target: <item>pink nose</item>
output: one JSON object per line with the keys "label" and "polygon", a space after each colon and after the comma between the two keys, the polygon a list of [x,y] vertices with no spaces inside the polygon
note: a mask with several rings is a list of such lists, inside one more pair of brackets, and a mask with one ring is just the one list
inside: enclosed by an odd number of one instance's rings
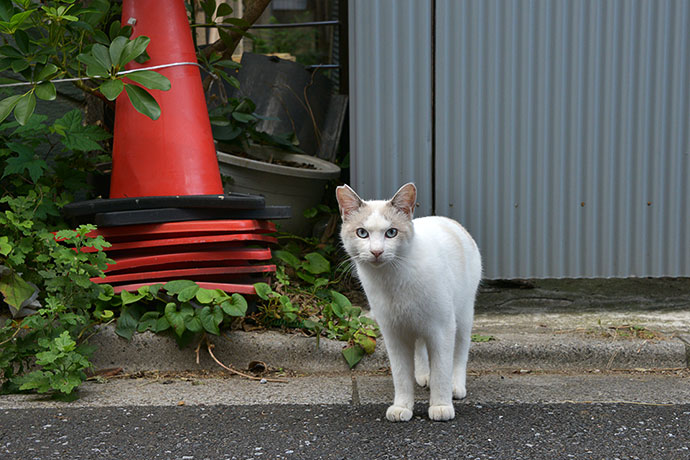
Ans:
{"label": "pink nose", "polygon": [[373,250],[369,251],[375,256],[373,257],[378,258],[383,252],[383,250]]}

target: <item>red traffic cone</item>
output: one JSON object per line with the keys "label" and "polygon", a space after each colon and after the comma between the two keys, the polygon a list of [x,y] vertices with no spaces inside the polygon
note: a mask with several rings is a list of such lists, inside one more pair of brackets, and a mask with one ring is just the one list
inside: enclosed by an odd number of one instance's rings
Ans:
{"label": "red traffic cone", "polygon": [[[157,70],[171,81],[170,91],[149,90],[161,107],[161,116],[155,121],[136,111],[124,93],[116,101],[113,155],[113,168],[111,180],[110,198],[187,195],[211,195],[224,194],[199,70],[193,63]],[[131,69],[182,62],[196,63],[196,56],[183,0],[123,0],[122,24],[133,24],[134,32],[132,37],[143,35],[151,39],[147,51],[151,59],[144,64],[132,63],[127,68]]]}

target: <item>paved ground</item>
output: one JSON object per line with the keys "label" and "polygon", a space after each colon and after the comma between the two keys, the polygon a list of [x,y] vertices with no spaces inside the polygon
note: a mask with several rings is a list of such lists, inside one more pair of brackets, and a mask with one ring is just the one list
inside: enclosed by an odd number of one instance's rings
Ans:
{"label": "paved ground", "polygon": [[690,333],[690,280],[542,281],[532,285],[491,283],[483,288],[478,303],[474,332],[493,339],[473,344],[468,381],[468,399],[456,403],[456,420],[446,423],[433,423],[426,416],[427,391],[420,389],[414,419],[405,425],[385,421],[385,409],[392,399],[392,385],[382,344],[351,373],[340,355],[342,344],[325,340],[317,350],[314,339],[278,333],[235,333],[216,339],[216,353],[222,361],[243,370],[251,360],[263,361],[273,370],[266,383],[221,374],[216,364],[203,352],[198,365],[192,350],[178,350],[171,340],[144,334],[127,343],[106,329],[98,337],[97,368],[123,367],[123,374],[104,383],[89,381],[83,386],[79,401],[61,404],[35,395],[0,395],[0,459],[154,459],[339,458],[606,459],[690,459]]}
{"label": "paved ground", "polygon": [[456,404],[457,419],[450,422],[431,422],[426,416],[427,392],[420,390],[413,420],[402,425],[385,421],[384,412],[392,394],[389,375],[360,374],[286,378],[288,383],[257,383],[237,377],[222,379],[160,377],[156,379],[116,379],[104,384],[90,383],[84,386],[82,398],[74,403],[58,403],[27,395],[3,396],[0,401],[0,457],[14,460],[81,459],[107,458],[112,459],[326,459],[395,458],[454,459],[552,459],[556,458],[601,459],[684,459],[690,457],[690,377],[682,371],[660,373],[564,374],[520,374],[486,373],[469,376],[469,398]]}

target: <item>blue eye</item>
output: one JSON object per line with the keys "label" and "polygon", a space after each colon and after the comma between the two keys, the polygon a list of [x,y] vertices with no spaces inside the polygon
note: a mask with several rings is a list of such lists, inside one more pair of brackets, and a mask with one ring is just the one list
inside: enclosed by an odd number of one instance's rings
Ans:
{"label": "blue eye", "polygon": [[358,228],[356,231],[356,235],[361,238],[368,238],[369,235],[367,231],[363,228]]}
{"label": "blue eye", "polygon": [[386,231],[385,236],[388,238],[393,238],[397,236],[398,232],[399,231],[395,228],[391,228]]}

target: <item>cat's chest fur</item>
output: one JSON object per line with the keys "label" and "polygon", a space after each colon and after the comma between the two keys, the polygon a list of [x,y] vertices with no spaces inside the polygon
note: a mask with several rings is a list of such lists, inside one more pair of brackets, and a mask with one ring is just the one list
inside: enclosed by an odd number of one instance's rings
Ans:
{"label": "cat's chest fur", "polygon": [[466,246],[474,243],[461,238],[465,230],[452,220],[440,217],[428,217],[413,220],[411,236],[401,245],[390,249],[396,252],[391,262],[380,266],[373,265],[364,261],[357,262],[357,272],[375,316],[380,321],[384,321],[396,326],[414,330],[428,327],[429,321],[453,321],[455,297],[458,287],[463,284],[463,273],[466,269]]}

